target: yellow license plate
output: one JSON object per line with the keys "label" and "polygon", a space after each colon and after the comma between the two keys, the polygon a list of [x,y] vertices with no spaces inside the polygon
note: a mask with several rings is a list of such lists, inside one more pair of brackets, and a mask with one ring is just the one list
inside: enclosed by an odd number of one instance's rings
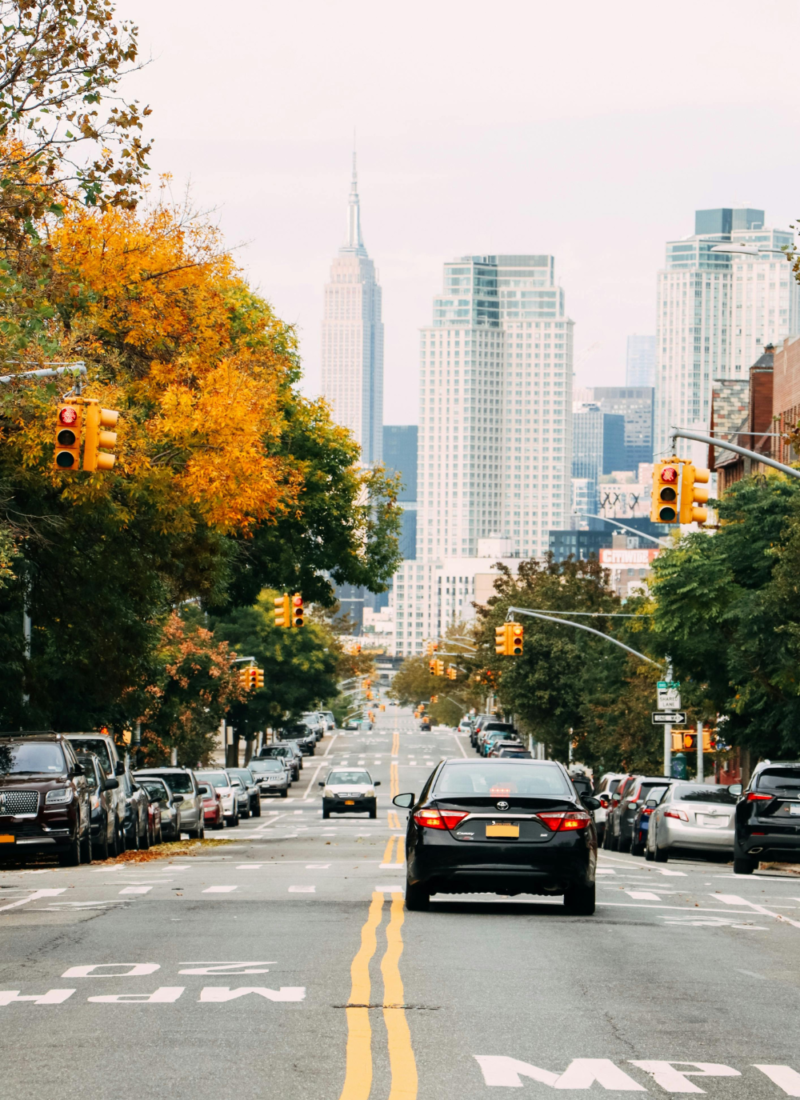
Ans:
{"label": "yellow license plate", "polygon": [[345,805],[353,805],[355,804],[355,800],[345,800]]}
{"label": "yellow license plate", "polygon": [[515,824],[491,824],[486,826],[486,837],[494,837],[519,838],[519,826]]}
{"label": "yellow license plate", "polygon": [[9,843],[14,844],[16,839],[14,835],[4,834],[0,834],[0,843]]}

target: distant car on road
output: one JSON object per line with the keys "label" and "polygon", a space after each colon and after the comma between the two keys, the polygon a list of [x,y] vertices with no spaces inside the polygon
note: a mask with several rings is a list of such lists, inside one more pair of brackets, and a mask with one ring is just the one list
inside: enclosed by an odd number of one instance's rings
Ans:
{"label": "distant car on road", "polygon": [[221,795],[212,784],[199,782],[198,786],[203,801],[204,821],[205,826],[217,830],[223,829],[225,823]]}
{"label": "distant car on road", "polygon": [[176,766],[140,769],[136,776],[162,778],[174,795],[181,797],[181,829],[191,837],[202,839],[204,832],[204,825],[202,799],[192,770]]}
{"label": "distant car on road", "polygon": [[624,786],[619,788],[620,798],[607,819],[608,836],[607,845],[613,851],[626,852],[630,851],[634,836],[634,819],[639,809],[649,797],[649,792],[658,787],[671,785],[673,780],[665,776],[656,777],[634,776]]}
{"label": "distant car on road", "polygon": [[632,840],[630,849],[631,855],[638,856],[645,854],[645,850],[649,828],[650,817],[668,789],[668,785],[653,787],[647,793],[646,799],[641,802],[635,814],[632,829]]}
{"label": "distant car on road", "polygon": [[381,781],[373,781],[370,773],[363,769],[341,768],[334,768],[328,774],[325,780],[318,783],[323,788],[322,805],[322,818],[329,818],[330,813],[369,812],[370,818],[377,818],[377,800],[375,790]]}
{"label": "distant car on road", "polygon": [[[763,761],[756,766],[747,789],[739,801],[735,813],[734,854],[734,872],[738,874],[751,874],[761,860],[794,863],[800,862],[800,762],[774,762]],[[740,788],[729,788],[740,792]]]}
{"label": "distant car on road", "polygon": [[283,758],[274,757],[270,758],[256,758],[250,761],[249,767],[259,788],[260,794],[262,798],[269,795],[278,795],[283,798],[287,797],[290,784],[290,771]]}
{"label": "distant car on road", "polygon": [[299,780],[299,774],[303,767],[303,758],[302,753],[298,746],[292,742],[265,745],[259,755],[259,759],[279,758],[285,760],[289,768],[292,781]]}
{"label": "distant car on road", "polygon": [[231,777],[225,769],[209,769],[196,772],[196,778],[199,783],[208,784],[214,787],[221,799],[224,821],[230,827],[238,826],[240,814],[239,810],[240,794],[232,783]]}
{"label": "distant car on road", "polygon": [[93,859],[106,859],[117,854],[117,839],[114,792],[119,786],[119,780],[115,777],[108,777],[103,769],[97,756],[89,752],[78,754],[77,759],[84,769],[84,775],[89,792],[91,812],[92,855]]}
{"label": "distant car on road", "polygon": [[518,741],[512,741],[496,740],[492,746],[487,758],[522,759],[532,759],[532,753],[524,748],[524,746]]}
{"label": "distant car on road", "polygon": [[277,730],[276,734],[279,740],[286,742],[292,742],[296,744],[303,755],[315,755],[317,739],[315,732],[304,723],[291,723]]}
{"label": "distant car on road", "polygon": [[144,789],[151,801],[155,800],[159,806],[161,818],[161,831],[162,839],[169,841],[176,841],[180,839],[181,828],[180,815],[180,808],[181,796],[175,796],[165,782],[159,778],[148,776],[143,776],[134,771],[134,778],[138,785]]}
{"label": "distant car on road", "polygon": [[245,788],[248,798],[248,806],[250,813],[253,817],[261,817],[260,790],[253,773],[249,767],[234,767],[226,769],[230,775],[233,775],[239,778]]}
{"label": "distant car on road", "polygon": [[408,810],[406,907],[413,910],[427,908],[432,893],[478,893],[563,895],[567,912],[590,916],[595,908],[596,835],[591,812],[597,806],[594,798],[579,799],[563,765],[552,760],[442,760],[426,783],[419,797],[411,792],[395,796],[393,803]]}

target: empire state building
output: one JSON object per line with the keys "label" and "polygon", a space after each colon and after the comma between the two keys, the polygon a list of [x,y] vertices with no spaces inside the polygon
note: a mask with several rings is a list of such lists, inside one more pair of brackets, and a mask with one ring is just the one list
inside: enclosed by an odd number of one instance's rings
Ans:
{"label": "empire state building", "polygon": [[347,238],[332,263],[329,281],[326,285],[322,339],[321,383],[323,396],[331,403],[334,420],[349,429],[361,447],[361,461],[365,464],[380,463],[382,458],[383,402],[383,345],[382,292],[377,280],[373,262],[368,255],[361,236],[360,209],[356,172],[356,159],[353,153],[353,172],[348,205]]}

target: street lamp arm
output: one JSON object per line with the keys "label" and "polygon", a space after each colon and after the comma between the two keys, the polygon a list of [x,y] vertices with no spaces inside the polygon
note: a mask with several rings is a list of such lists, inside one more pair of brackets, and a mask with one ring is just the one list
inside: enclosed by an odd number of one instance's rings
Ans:
{"label": "street lamp arm", "polygon": [[532,611],[528,609],[516,607],[508,607],[508,616],[513,613],[526,615],[547,621],[564,625],[570,625],[578,629],[586,631],[611,642],[621,648],[660,669],[664,669],[664,666],[614,638],[586,625]]}
{"label": "street lamp arm", "polygon": [[748,457],[782,472],[797,479],[800,479],[800,470],[778,462],[757,452],[742,447],[736,444],[721,441],[717,438],[679,428],[672,427],[671,432],[674,450],[675,445],[674,441],[678,438],[682,438],[707,444],[713,447],[734,452],[743,456]]}

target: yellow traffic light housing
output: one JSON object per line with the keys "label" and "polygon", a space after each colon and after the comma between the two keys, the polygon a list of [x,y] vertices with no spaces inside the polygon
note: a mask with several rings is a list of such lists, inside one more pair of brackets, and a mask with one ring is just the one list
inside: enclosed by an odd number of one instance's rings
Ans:
{"label": "yellow traffic light housing", "polygon": [[445,672],[444,663],[441,659],[435,659],[434,664],[435,668],[433,673],[437,676],[444,676]]}
{"label": "yellow traffic light housing", "polygon": [[255,671],[255,685],[254,685],[256,689],[262,689],[264,686],[264,673],[262,668],[256,668]]}
{"label": "yellow traffic light housing", "polygon": [[288,594],[282,596],[274,599],[275,609],[275,627],[290,628],[292,622],[291,618],[290,601]]}
{"label": "yellow traffic light housing", "polygon": [[438,703],[438,695],[432,695],[431,699],[431,703],[434,704]]}
{"label": "yellow traffic light housing", "polygon": [[237,674],[237,678],[241,687],[248,689],[249,687],[249,669],[240,669]]}
{"label": "yellow traffic light housing", "polygon": [[499,655],[505,655],[507,652],[507,636],[506,623],[500,626],[495,628],[495,652]]}
{"label": "yellow traffic light housing", "polygon": [[449,680],[457,680],[457,671],[454,666],[450,666],[447,670],[446,675]]}
{"label": "yellow traffic light housing", "polygon": [[379,711],[384,712],[385,712],[386,707],[385,704],[379,704]]}
{"label": "yellow traffic light housing", "polygon": [[79,466],[81,438],[82,408],[66,402],[58,408],[56,420],[54,464],[55,468],[61,470],[77,470]]}
{"label": "yellow traffic light housing", "polygon": [[295,593],[292,599],[292,626],[296,628],[300,628],[304,626],[304,618],[303,599],[300,593]]}
{"label": "yellow traffic light housing", "polygon": [[117,445],[117,432],[107,430],[116,427],[120,414],[113,410],[102,409],[96,401],[87,404],[85,416],[85,434],[83,460],[83,470],[88,471],[103,470],[108,471],[114,468],[116,456],[105,452]]}
{"label": "yellow traffic light housing", "polygon": [[679,460],[675,459],[668,462],[661,462],[654,465],[652,480],[651,510],[650,517],[652,522],[663,524],[673,524],[678,523]]}
{"label": "yellow traffic light housing", "polygon": [[697,506],[707,503],[709,496],[709,489],[697,486],[707,484],[710,478],[710,472],[706,469],[695,467],[692,463],[686,462],[683,467],[681,481],[680,506],[680,524],[695,522],[702,524],[706,522],[708,517],[708,512],[706,508]]}
{"label": "yellow traffic light housing", "polygon": [[519,656],[523,653],[523,649],[524,629],[522,625],[515,622],[507,624],[508,629],[509,645],[508,651],[510,655]]}
{"label": "yellow traffic light housing", "polygon": [[429,671],[430,675],[436,675],[436,662],[434,659],[430,659],[428,663]]}

